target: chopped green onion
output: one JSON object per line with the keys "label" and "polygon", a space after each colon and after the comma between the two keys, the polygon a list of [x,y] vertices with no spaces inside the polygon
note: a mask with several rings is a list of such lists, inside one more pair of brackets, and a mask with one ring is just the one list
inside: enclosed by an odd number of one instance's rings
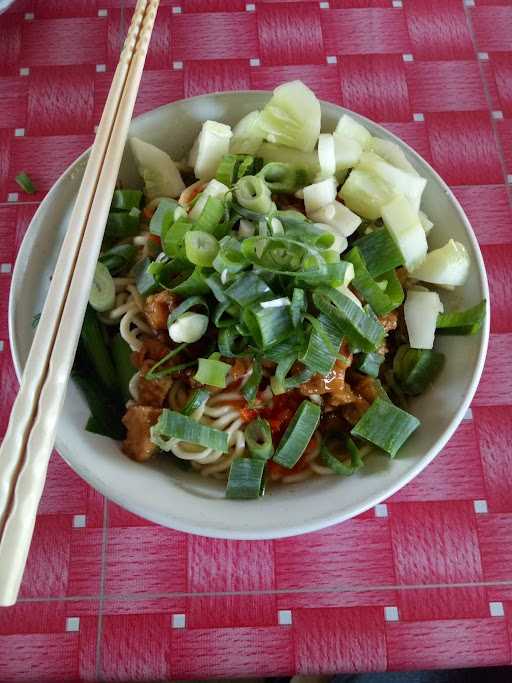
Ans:
{"label": "chopped green onion", "polygon": [[169,336],[175,343],[194,343],[203,337],[208,327],[209,319],[207,315],[202,314],[190,311],[183,313],[172,323],[168,325]]}
{"label": "chopped green onion", "polygon": [[262,418],[258,417],[247,425],[244,432],[246,444],[252,457],[260,459],[267,460],[271,458],[274,452],[271,429],[268,421]]}
{"label": "chopped green onion", "polygon": [[328,317],[344,334],[352,347],[357,347],[364,351],[373,351],[381,345],[385,335],[385,330],[381,324],[362,310],[357,304],[348,297],[332,288],[320,287],[313,292],[313,300],[318,309]]}
{"label": "chopped green onion", "polygon": [[215,237],[209,233],[201,230],[190,230],[185,235],[185,252],[188,260],[195,265],[203,267],[211,267],[219,249],[219,244]]}
{"label": "chopped green onion", "polygon": [[40,313],[33,315],[32,323],[31,325],[32,329],[36,329],[38,324],[41,317],[41,313]]}
{"label": "chopped green onion", "polygon": [[89,295],[89,303],[97,312],[104,312],[113,308],[115,303],[115,283],[107,267],[102,262],[97,262],[92,285]]}
{"label": "chopped green onion", "polygon": [[286,193],[291,194],[308,183],[308,174],[306,170],[288,163],[272,162],[265,165],[258,174],[258,177],[262,178],[272,193]]}
{"label": "chopped green onion", "polygon": [[190,310],[191,308],[199,306],[205,309],[207,314],[209,314],[209,308],[207,303],[205,299],[199,296],[191,296],[184,301],[176,308],[170,313],[167,322],[168,326],[175,322],[182,314]]}
{"label": "chopped green onion", "polygon": [[[218,336],[218,348],[222,355],[228,357],[233,357],[246,356],[247,341],[240,332],[237,325],[233,325],[220,328]],[[238,349],[235,348],[235,344],[238,344]]]}
{"label": "chopped green onion", "polygon": [[174,372],[177,366],[174,366],[157,372],[157,369],[164,364],[169,360],[181,352],[187,345],[187,343],[181,343],[181,344],[168,352],[163,358],[150,368],[148,372],[144,375],[145,379],[150,380],[159,379],[169,374],[172,374],[171,370]]}
{"label": "chopped green onion", "polygon": [[247,265],[247,261],[241,250],[241,243],[235,238],[231,236],[225,236],[220,241],[219,246],[219,250],[213,264],[214,269],[221,274],[225,271],[229,273],[236,273],[244,269]]}
{"label": "chopped green onion", "polygon": [[247,175],[251,175],[256,174],[261,170],[263,164],[263,160],[259,157],[255,157],[250,155],[241,155],[241,160],[237,170],[237,180]]}
{"label": "chopped green onion", "polygon": [[350,476],[364,465],[358,449],[353,440],[346,436],[344,443],[344,447],[349,454],[351,459],[350,465],[348,465],[338,459],[329,449],[325,443],[321,445],[320,455],[323,462],[328,467],[337,475],[344,476]]}
{"label": "chopped green onion", "polygon": [[232,285],[225,290],[225,294],[233,301],[243,307],[255,301],[272,295],[272,291],[266,282],[253,272],[242,273]]}
{"label": "chopped green onion", "polygon": [[94,370],[95,375],[100,379],[106,389],[110,391],[116,390],[118,386],[117,375],[108,349],[105,343],[105,339],[97,316],[93,309],[88,305],[85,314],[82,326],[80,339],[89,362]]}
{"label": "chopped green onion", "polygon": [[132,244],[118,244],[107,250],[107,251],[100,255],[99,261],[105,265],[113,276],[117,275],[122,272],[128,270],[134,263],[137,253],[137,248]]}
{"label": "chopped green onion", "polygon": [[164,233],[162,237],[162,246],[164,253],[170,257],[181,258],[186,258],[185,235],[193,229],[193,225],[188,219],[184,218],[172,224]]}
{"label": "chopped green onion", "polygon": [[15,179],[17,183],[21,188],[25,192],[29,194],[33,194],[37,191],[31,179],[26,172],[21,172],[20,174],[16,175]]}
{"label": "chopped green onion", "polygon": [[111,348],[113,361],[117,374],[119,387],[124,401],[128,401],[131,397],[129,389],[129,385],[130,381],[137,370],[133,364],[131,358],[132,354],[131,349],[127,342],[122,338],[120,334],[116,334],[113,339]]}
{"label": "chopped green onion", "polygon": [[270,190],[261,178],[256,176],[243,176],[237,183],[234,189],[235,198],[241,206],[257,214],[266,214],[270,211],[272,204]]}
{"label": "chopped green onion", "polygon": [[181,411],[183,415],[189,416],[206,403],[210,396],[210,392],[205,389],[201,388],[195,390],[191,395],[187,402]]}
{"label": "chopped green onion", "polygon": [[240,156],[233,154],[228,154],[223,156],[217,169],[215,179],[227,186],[230,187],[236,182],[237,176],[237,170],[240,164]]}
{"label": "chopped green onion", "polygon": [[227,432],[215,429],[196,422],[193,418],[171,410],[164,409],[156,425],[151,427],[150,434],[151,441],[160,448],[165,451],[169,451],[172,446],[172,440],[176,440],[183,441],[226,453],[228,452],[228,441],[229,435]]}
{"label": "chopped green onion", "polygon": [[151,218],[149,226],[150,233],[160,236],[163,238],[175,220],[175,211],[179,205],[174,199],[162,198],[155,212]]}
{"label": "chopped green onion", "polygon": [[195,230],[201,230],[209,233],[213,233],[219,224],[224,214],[224,202],[217,197],[209,196],[205,205],[199,217],[195,222],[194,227]]}
{"label": "chopped green onion", "polygon": [[247,325],[251,335],[259,347],[263,349],[281,341],[289,335],[291,331],[291,320],[289,311],[289,307],[269,308],[263,308],[258,304],[247,308],[243,311],[242,318],[243,322]]}
{"label": "chopped green onion", "polygon": [[306,316],[311,324],[311,329],[307,347],[304,354],[298,358],[303,364],[313,372],[326,375],[331,371],[336,360],[343,336],[343,332],[324,314],[320,313],[316,319],[311,316]]}
{"label": "chopped green onion", "polygon": [[304,452],[310,441],[318,425],[322,408],[308,400],[304,400],[299,407],[294,415],[281,439],[272,460],[285,468],[292,468],[298,461]]}
{"label": "chopped green onion", "polygon": [[263,482],[263,477],[266,461],[261,459],[238,457],[231,464],[226,491],[226,497],[230,499],[254,499],[262,496]]}
{"label": "chopped green onion", "polygon": [[291,318],[293,326],[296,327],[301,323],[304,315],[307,309],[307,301],[306,296],[304,290],[298,288],[294,288],[292,297],[290,313]]}
{"label": "chopped green onion", "polygon": [[[141,295],[146,296],[157,291],[159,285],[155,277],[149,269],[153,265],[149,258],[146,257],[135,264],[132,270],[135,280],[137,290]],[[163,266],[165,264],[158,264]]]}
{"label": "chopped green onion", "polygon": [[460,311],[456,311],[440,314],[437,319],[437,331],[439,334],[452,335],[471,335],[475,334],[480,330],[485,318],[486,306],[486,300],[482,300],[480,303],[473,307]]}
{"label": "chopped green onion", "polygon": [[126,189],[118,189],[114,191],[111,206],[111,211],[115,210],[122,211],[129,211],[133,208],[139,209],[142,197],[142,193],[140,190]]}
{"label": "chopped green onion", "polygon": [[404,393],[415,396],[424,392],[440,373],[444,366],[445,358],[444,354],[432,350],[422,349],[413,349],[406,345],[402,345],[397,351],[393,360],[393,372],[400,386]]}
{"label": "chopped green onion", "polygon": [[376,352],[371,352],[369,353],[364,353],[358,354],[354,360],[353,365],[354,368],[367,375],[374,378],[378,377],[381,364],[384,360],[384,355]]}
{"label": "chopped green onion", "polygon": [[353,245],[360,250],[366,266],[371,276],[375,278],[384,273],[404,264],[404,259],[394,240],[386,227],[377,229],[357,240]]}
{"label": "chopped green onion", "polygon": [[124,238],[134,236],[138,234],[140,230],[140,210],[134,207],[129,212],[109,212],[105,229],[105,236],[111,238]]}
{"label": "chopped green onion", "polygon": [[175,279],[168,283],[168,287],[164,282],[160,284],[173,293],[183,296],[204,295],[208,293],[209,289],[205,281],[201,267],[196,267],[192,272],[188,271],[178,275]]}
{"label": "chopped green onion", "polygon": [[242,394],[250,407],[254,404],[262,377],[262,367],[259,359],[256,357],[253,361],[251,374],[241,390]]}
{"label": "chopped green onion", "polygon": [[[239,307],[235,304],[228,300],[217,305],[214,311],[212,319],[214,325],[218,328],[228,327],[236,323],[239,318]],[[222,316],[227,313],[226,317]]]}
{"label": "chopped green onion", "polygon": [[375,445],[394,457],[402,445],[421,423],[418,419],[384,399],[378,397],[353,428],[351,434]]}
{"label": "chopped green onion", "polygon": [[367,269],[361,253],[356,246],[344,257],[354,265],[355,275],[351,284],[365,299],[377,315],[385,315],[399,306],[403,301],[404,296],[403,291],[398,281],[399,288],[394,290],[395,297],[390,297],[387,288],[387,281],[382,281],[386,283],[386,292],[381,289],[381,283],[374,280]]}
{"label": "chopped green onion", "polygon": [[220,388],[225,388],[227,384],[226,377],[231,368],[231,365],[215,359],[209,358],[198,358],[198,369],[193,378],[199,383]]}
{"label": "chopped green onion", "polygon": [[91,414],[86,426],[86,430],[94,433],[114,439],[119,440],[124,439],[126,432],[121,420],[122,414],[119,406],[114,403],[105,391],[103,386],[99,383],[93,375],[81,371],[73,370],[72,377],[79,387],[84,395]]}
{"label": "chopped green onion", "polygon": [[221,281],[218,273],[213,273],[204,279],[213,294],[215,298],[219,303],[223,303],[229,300],[225,293],[223,285]]}
{"label": "chopped green onion", "polygon": [[298,357],[302,339],[301,334],[302,330],[298,329],[294,331],[294,333],[287,337],[281,342],[269,348],[265,349],[264,357],[268,360],[277,363],[291,356],[295,359]]}

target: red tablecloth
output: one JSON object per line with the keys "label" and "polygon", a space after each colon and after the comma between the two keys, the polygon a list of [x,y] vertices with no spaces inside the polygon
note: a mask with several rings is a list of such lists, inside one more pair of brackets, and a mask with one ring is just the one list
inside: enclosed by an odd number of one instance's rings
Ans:
{"label": "red tablecloth", "polygon": [[[213,0],[162,1],[135,112],[139,113],[176,99],[216,90],[270,89],[286,79],[301,78],[322,98],[351,108],[383,123],[417,149],[451,185],[467,211],[480,242],[490,277],[493,313],[491,342],[485,371],[471,411],[446,448],[417,479],[391,499],[360,517],[324,531],[281,541],[237,542],[211,540],[154,526],[112,504],[85,484],[56,454],[52,459],[19,603],[0,612],[0,681],[145,680],[491,665],[511,662],[512,606],[512,322],[509,288],[512,264],[512,4],[510,0],[335,0],[320,2]],[[12,268],[22,236],[42,197],[62,171],[92,140],[130,15],[128,0],[19,0],[0,20],[0,429],[2,434],[17,385],[8,351],[7,304]],[[13,179],[22,168],[30,172],[40,192],[33,198],[20,192]]]}

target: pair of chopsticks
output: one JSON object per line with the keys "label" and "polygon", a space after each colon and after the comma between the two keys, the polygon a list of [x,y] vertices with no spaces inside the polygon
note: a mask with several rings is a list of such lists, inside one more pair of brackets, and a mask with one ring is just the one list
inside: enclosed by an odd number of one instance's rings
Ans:
{"label": "pair of chopsticks", "polygon": [[49,290],[22,378],[20,389],[13,406],[6,434],[0,450],[0,605],[11,605],[16,601],[34,528],[37,509],[42,493],[49,459],[53,447],[58,419],[62,407],[103,236],[105,226],[155,19],[159,0],[138,0],[114,76],[64,240],[59,255]]}

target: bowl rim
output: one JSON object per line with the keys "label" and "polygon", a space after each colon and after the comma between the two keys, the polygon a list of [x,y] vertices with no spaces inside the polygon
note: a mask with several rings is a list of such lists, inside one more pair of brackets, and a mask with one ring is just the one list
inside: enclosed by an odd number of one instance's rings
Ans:
{"label": "bowl rim", "polygon": [[[358,113],[335,103],[319,99],[321,106],[335,107],[342,113],[347,113],[363,124],[369,124],[406,150],[408,154],[425,165],[455,208],[461,220],[475,256],[481,290],[486,301],[486,314],[481,333],[481,341],[472,375],[465,396],[451,421],[430,449],[423,454],[414,467],[399,476],[395,482],[355,507],[353,511],[316,517],[288,526],[281,531],[273,530],[265,533],[249,530],[241,532],[209,527],[207,523],[198,525],[172,512],[163,516],[143,504],[136,504],[105,482],[81,460],[70,457],[71,448],[60,439],[57,432],[55,448],[71,468],[90,485],[108,499],[137,515],[160,525],[183,532],[215,538],[238,540],[267,540],[294,536],[320,530],[360,515],[391,496],[415,478],[442,450],[462,421],[476,392],[483,371],[490,335],[490,295],[487,275],[479,244],[470,222],[458,200],[448,185],[432,166],[408,144],[384,126]],[[23,276],[19,257],[37,227],[39,216],[61,191],[61,184],[88,155],[92,147],[88,147],[60,175],[40,203],[25,233],[19,248],[12,274],[8,305],[8,333],[13,365],[19,382],[23,372],[15,335],[15,285]],[[271,91],[263,90],[238,90],[207,93],[173,101],[150,110],[132,119],[139,122],[170,106],[201,99],[214,98],[220,96],[233,96],[242,97],[247,94],[269,95]]]}

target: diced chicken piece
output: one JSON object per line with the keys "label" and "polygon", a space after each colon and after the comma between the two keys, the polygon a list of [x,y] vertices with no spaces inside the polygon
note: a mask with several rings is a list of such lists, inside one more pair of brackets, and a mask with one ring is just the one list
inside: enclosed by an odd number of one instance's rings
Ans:
{"label": "diced chicken piece", "polygon": [[125,454],[132,459],[139,462],[143,462],[149,459],[157,451],[157,446],[150,441],[150,428],[157,423],[161,413],[159,409],[147,406],[133,406],[128,409],[122,420],[127,430],[127,436],[123,443],[122,449]]}
{"label": "diced chicken piece", "polygon": [[138,390],[138,399],[143,406],[162,407],[173,382],[172,376],[166,376],[159,379],[146,379],[145,374],[153,367],[154,363],[152,360],[146,360],[141,368],[137,384]]}
{"label": "diced chicken piece", "polygon": [[325,376],[317,373],[311,379],[299,386],[299,390],[302,395],[306,396],[314,394],[318,394],[322,395],[328,393],[334,394],[343,392],[345,385],[345,374],[348,364],[338,359],[336,360],[332,370]]}
{"label": "diced chicken piece", "polygon": [[[230,382],[235,382],[242,378],[249,370],[252,364],[251,360],[247,358],[236,358],[234,362],[230,371],[229,378]],[[222,359],[226,362],[231,362],[229,361],[233,359]]]}
{"label": "diced chicken piece", "polygon": [[397,312],[393,311],[383,316],[379,317],[379,321],[384,328],[387,333],[397,328],[398,321],[398,317]]}
{"label": "diced chicken piece", "polygon": [[155,363],[165,357],[170,352],[170,347],[161,340],[157,338],[145,338],[142,347],[139,351],[133,353],[131,358],[134,365],[135,365],[139,370],[148,358]]}
{"label": "diced chicken piece", "polygon": [[359,373],[353,372],[350,379],[350,384],[353,390],[363,398],[371,405],[379,395],[378,386],[372,377]]}
{"label": "diced chicken piece", "polygon": [[144,311],[146,318],[150,326],[155,330],[167,330],[167,322],[169,314],[172,311],[181,303],[181,299],[177,296],[166,290],[155,294],[148,296],[145,302]]}

